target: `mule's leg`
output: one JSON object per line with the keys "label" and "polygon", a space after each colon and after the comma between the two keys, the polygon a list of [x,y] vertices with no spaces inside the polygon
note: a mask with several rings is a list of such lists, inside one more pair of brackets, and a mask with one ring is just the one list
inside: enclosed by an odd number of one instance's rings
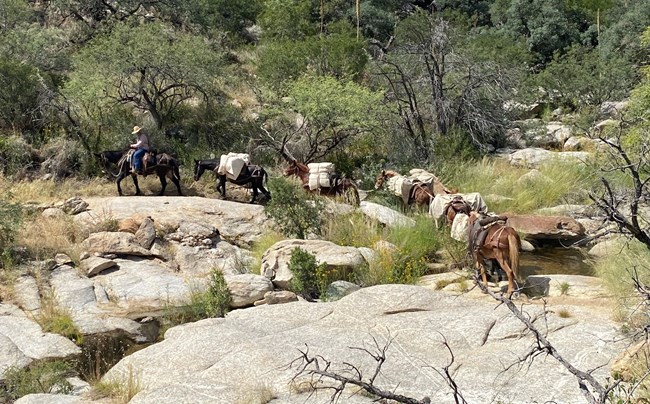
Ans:
{"label": "mule's leg", "polygon": [[142,193],[139,187],[138,179],[136,174],[131,174],[136,190],[136,191],[135,195],[137,196],[142,195]]}
{"label": "mule's leg", "polygon": [[221,195],[224,200],[226,197],[226,184],[227,180],[225,175],[219,175],[218,178],[217,186],[217,190]]}
{"label": "mule's leg", "polygon": [[120,184],[122,180],[122,179],[128,174],[124,172],[120,172],[120,173],[116,179],[116,183],[119,197],[120,196],[124,195],[123,194]]}
{"label": "mule's leg", "polygon": [[508,279],[508,285],[507,294],[510,295],[513,293],[514,287],[514,275],[512,270],[509,264],[505,258],[502,250],[497,250],[496,257],[497,261],[506,274]]}
{"label": "mule's leg", "polygon": [[261,192],[269,199],[271,199],[271,195],[269,191],[261,184],[258,187]]}
{"label": "mule's leg", "polygon": [[256,185],[253,185],[252,188],[252,198],[250,202],[248,202],[252,204],[256,202],[255,201],[259,193]]}
{"label": "mule's leg", "polygon": [[180,182],[172,170],[171,170],[167,172],[167,175],[175,186],[176,186],[178,193],[179,196],[183,196],[181,189]]}
{"label": "mule's leg", "polygon": [[157,172],[161,185],[161,190],[158,194],[158,196],[160,196],[164,195],[164,194],[167,184],[166,176],[163,174],[159,172],[158,174]]}

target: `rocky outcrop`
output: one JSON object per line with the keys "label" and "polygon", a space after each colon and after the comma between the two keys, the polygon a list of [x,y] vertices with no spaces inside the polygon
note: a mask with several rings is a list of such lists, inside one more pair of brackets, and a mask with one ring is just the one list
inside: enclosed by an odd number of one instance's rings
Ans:
{"label": "rocky outcrop", "polygon": [[26,317],[24,313],[16,306],[4,304],[0,304],[0,381],[2,381],[5,370],[13,366],[20,368],[24,367],[35,361],[58,358],[65,359],[80,354],[82,350],[68,339],[58,334],[45,333],[36,322]]}
{"label": "rocky outcrop", "polygon": [[519,232],[524,234],[527,239],[539,240],[542,239],[567,240],[572,240],[584,237],[585,233],[585,229],[579,222],[572,218],[563,216],[546,216],[505,214],[508,216],[507,224]]}
{"label": "rocky outcrop", "polygon": [[259,300],[264,299],[266,293],[273,291],[273,284],[269,279],[263,276],[254,274],[241,274],[224,277],[231,294],[233,300],[231,306],[233,308],[238,308],[250,306]]}
{"label": "rocky outcrop", "polygon": [[555,152],[540,148],[526,148],[511,153],[506,156],[508,160],[512,165],[530,168],[538,168],[544,164],[555,161],[559,162],[580,163],[588,160],[591,156],[591,154],[587,152]]}
{"label": "rocky outcrop", "polygon": [[[183,402],[209,400],[224,402],[257,402],[271,390],[277,402],[295,403],[328,401],[331,392],[295,389],[306,379],[295,379],[297,368],[289,366],[302,349],[332,361],[332,369],[340,369],[345,362],[358,366],[363,374],[372,374],[377,362],[360,348],[372,349],[374,337],[380,346],[392,341],[386,352],[386,361],[375,382],[379,388],[419,399],[428,396],[432,403],[453,402],[452,392],[435,370],[449,364],[449,353],[441,342],[446,341],[453,352],[455,366],[454,379],[467,402],[580,402],[584,400],[575,378],[550,356],[539,357],[522,372],[520,366],[508,367],[529,351],[532,339],[506,308],[487,298],[464,298],[415,286],[401,285],[386,285],[361,289],[338,301],[318,304],[297,302],[280,305],[267,305],[231,312],[224,318],[203,320],[169,329],[163,341],[126,357],[110,370],[102,380],[126,383],[129,375],[137,374],[143,389],[132,399],[131,403]],[[617,326],[610,320],[576,311],[575,318],[565,318],[549,313],[545,321],[536,322],[563,357],[579,369],[593,370],[593,376],[603,382],[608,375],[608,363],[621,349]],[[525,305],[529,318],[537,318],[544,310],[543,305]],[[370,403],[374,399],[358,393],[345,399],[351,403]]]}
{"label": "rocky outcrop", "polygon": [[284,240],[274,244],[262,255],[261,273],[268,278],[272,280],[274,285],[279,288],[287,289],[293,276],[292,272],[289,270],[288,265],[292,252],[296,248],[300,248],[314,255],[318,263],[327,263],[328,268],[336,268],[342,273],[367,264],[363,255],[357,248],[353,247],[339,246],[331,242],[322,240],[306,240],[292,239],[290,240]]}
{"label": "rocky outcrop", "polygon": [[267,220],[263,206],[198,197],[182,197],[170,196],[150,197],[146,196],[125,198],[107,197],[85,198],[89,205],[87,211],[74,216],[75,222],[88,229],[95,229],[98,224],[109,219],[121,221],[137,214],[145,214],[151,217],[158,227],[165,229],[176,229],[186,222],[194,222],[212,226],[220,231],[221,236],[239,245],[249,245],[260,237],[265,231],[265,224]]}
{"label": "rocky outcrop", "polygon": [[123,232],[110,232],[106,231],[91,234],[87,239],[82,242],[82,248],[91,253],[108,254],[114,254],[122,256],[150,256],[154,254],[147,249],[142,247],[134,234]]}
{"label": "rocky outcrop", "polygon": [[360,205],[360,209],[362,213],[371,218],[376,220],[380,223],[389,227],[403,226],[410,227],[415,225],[415,221],[399,212],[384,206],[370,202],[362,201]]}

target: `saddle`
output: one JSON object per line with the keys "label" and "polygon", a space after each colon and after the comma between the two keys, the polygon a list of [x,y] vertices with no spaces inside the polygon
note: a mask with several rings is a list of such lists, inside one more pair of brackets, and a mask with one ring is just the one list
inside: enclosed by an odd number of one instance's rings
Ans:
{"label": "saddle", "polygon": [[[143,175],[146,177],[147,169],[157,165],[157,160],[156,153],[157,153],[155,149],[151,149],[148,151],[146,151],[142,158]],[[126,157],[129,164],[129,168],[132,170],[134,169],[133,162],[133,154],[135,153],[135,149],[130,149],[127,153]]]}
{"label": "saddle", "polygon": [[491,226],[498,224],[505,225],[507,221],[507,216],[500,215],[498,216],[482,216],[481,219],[477,220],[471,225],[469,226],[468,245],[468,250],[473,253],[478,252],[484,244],[488,233]]}
{"label": "saddle", "polygon": [[446,204],[443,210],[445,217],[448,213],[449,209],[453,209],[456,213],[464,213],[468,215],[472,208],[470,204],[461,196],[454,196],[451,201]]}

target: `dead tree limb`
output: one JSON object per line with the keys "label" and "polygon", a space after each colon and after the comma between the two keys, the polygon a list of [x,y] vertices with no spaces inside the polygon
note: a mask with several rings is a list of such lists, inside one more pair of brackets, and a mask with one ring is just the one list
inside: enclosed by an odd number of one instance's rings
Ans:
{"label": "dead tree limb", "polygon": [[[348,362],[342,364],[346,367],[341,370],[333,370],[332,362],[319,355],[311,355],[308,347],[300,351],[300,356],[292,361],[289,366],[298,369],[292,380],[297,383],[298,378],[306,375],[311,377],[310,384],[312,391],[321,390],[332,390],[329,402],[334,403],[340,399],[345,389],[349,385],[356,386],[380,400],[391,400],[395,402],[409,404],[429,404],[431,401],[429,397],[425,397],[421,400],[395,393],[377,386],[377,377],[382,373],[382,369],[387,359],[387,352],[394,339],[389,336],[386,343],[381,345],[374,336],[372,349],[364,347],[350,347],[350,349],[359,350],[366,353],[375,360],[376,364],[369,377],[365,377],[361,368]],[[455,402],[459,404],[467,404],[452,376],[450,369],[454,362],[454,356],[451,348],[444,337],[443,344],[450,353],[450,361],[442,370],[434,369],[445,381],[452,390]],[[334,381],[334,383],[324,384],[325,380]]]}
{"label": "dead tree limb", "polygon": [[556,359],[559,363],[578,379],[578,385],[587,402],[591,404],[604,404],[612,390],[619,384],[615,382],[612,386],[606,387],[596,380],[590,372],[586,372],[578,369],[564,358],[560,354],[546,337],[533,323],[528,315],[515,305],[513,301],[504,295],[495,293],[482,284],[477,270],[474,274],[474,281],[480,289],[502,304],[506,306],[517,319],[523,323],[533,336],[535,340],[534,344],[525,356],[519,362],[532,361],[538,356],[543,355],[549,355]]}

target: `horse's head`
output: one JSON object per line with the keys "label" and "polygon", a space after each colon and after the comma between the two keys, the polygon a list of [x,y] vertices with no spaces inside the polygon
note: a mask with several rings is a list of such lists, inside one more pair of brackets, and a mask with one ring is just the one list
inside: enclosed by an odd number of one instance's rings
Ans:
{"label": "horse's head", "polygon": [[195,162],[194,169],[194,181],[198,181],[202,175],[205,170],[205,169],[200,163],[200,161],[195,159],[194,162]]}
{"label": "horse's head", "polygon": [[375,189],[377,190],[381,189],[384,183],[388,178],[388,176],[386,170],[382,170],[378,176],[377,177],[375,183]]}
{"label": "horse's head", "polygon": [[284,176],[298,175],[299,173],[299,169],[298,165],[296,161],[292,161],[284,170]]}

